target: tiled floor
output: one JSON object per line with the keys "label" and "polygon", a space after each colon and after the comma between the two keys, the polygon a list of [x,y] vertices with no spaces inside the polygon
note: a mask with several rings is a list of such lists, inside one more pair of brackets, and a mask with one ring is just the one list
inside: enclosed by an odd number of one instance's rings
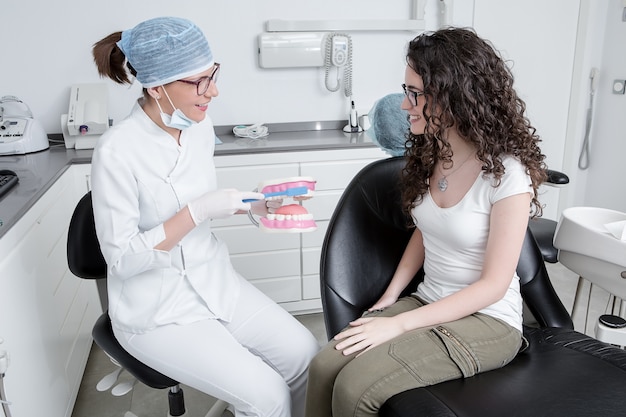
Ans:
{"label": "tiled floor", "polygon": [[[140,383],[135,384],[133,390],[124,396],[114,396],[108,391],[100,392],[96,391],[96,384],[104,376],[115,370],[116,366],[111,363],[106,355],[99,348],[94,347],[91,353],[73,412],[72,417],[125,417],[128,410],[140,417],[167,416],[167,395],[166,390],[155,390],[147,387]],[[571,311],[577,283],[577,276],[560,264],[548,265],[551,279],[566,308]],[[187,416],[204,416],[213,403],[214,399],[191,388],[183,386],[187,411]],[[595,286],[592,292],[586,329],[585,333],[593,335],[593,328],[598,316],[604,312],[608,301],[608,294]],[[321,314],[296,316],[303,324],[309,328],[322,344],[326,341],[323,319]],[[586,282],[582,289],[584,296],[574,315],[574,319],[576,330],[582,331],[585,323],[584,311],[589,290],[589,286]],[[123,372],[120,377],[119,381],[128,381],[132,380],[128,374]]]}
{"label": "tiled floor", "polygon": [[[94,343],[87,365],[75,405],[72,417],[131,417],[125,413],[130,411],[140,417],[167,416],[168,405],[167,390],[155,390],[137,382],[130,392],[122,396],[113,396],[110,391],[98,392],[96,386],[102,377],[118,369],[100,349]],[[203,417],[209,410],[216,399],[183,385],[187,417]],[[321,345],[327,341],[323,319],[321,313],[296,316],[316,337]],[[127,372],[121,372],[118,382],[128,382],[134,380]],[[231,416],[227,411],[223,416]]]}

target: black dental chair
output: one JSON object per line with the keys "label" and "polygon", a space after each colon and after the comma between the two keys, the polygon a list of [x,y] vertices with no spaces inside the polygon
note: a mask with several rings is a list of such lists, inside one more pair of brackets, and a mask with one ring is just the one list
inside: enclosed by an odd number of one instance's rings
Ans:
{"label": "black dental chair", "polygon": [[[184,401],[183,392],[178,382],[140,362],[123,349],[114,336],[110,319],[106,310],[106,292],[100,291],[104,312],[97,320],[92,331],[92,335],[95,342],[106,354],[137,379],[149,387],[157,389],[168,389],[169,416],[183,416],[186,411]],[[91,196],[90,192],[81,198],[74,211],[69,227],[67,245],[67,256],[69,269],[75,275],[81,278],[101,280],[103,284],[107,274],[107,266],[101,252],[95,229]],[[205,417],[220,417],[228,405],[224,401],[218,400]]]}
{"label": "black dental chair", "polygon": [[[603,343],[573,330],[571,318],[551,285],[541,252],[529,226],[517,269],[521,282],[522,295],[525,303],[524,334],[531,345],[505,367],[468,378],[402,392],[389,399],[378,412],[381,417],[411,417],[418,416],[457,417],[622,416],[626,415],[626,351]],[[364,168],[347,187],[329,223],[321,253],[321,288],[324,318],[329,339],[374,303],[386,288],[410,236],[400,205],[398,181],[404,162],[401,156],[374,162]],[[420,271],[405,293],[413,292],[423,276]]]}
{"label": "black dental chair", "polygon": [[[558,263],[558,251],[553,245],[553,239],[556,231],[557,221],[541,217],[537,217],[529,220],[529,227],[536,241],[544,259],[544,261],[551,263]],[[567,175],[558,171],[552,170],[547,170],[548,177],[545,185],[556,187],[563,187],[569,183],[569,179]]]}

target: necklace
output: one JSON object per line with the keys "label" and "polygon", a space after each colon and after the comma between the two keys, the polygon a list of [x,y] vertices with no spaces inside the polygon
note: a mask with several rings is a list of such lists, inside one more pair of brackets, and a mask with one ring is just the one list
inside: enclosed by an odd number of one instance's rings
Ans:
{"label": "necklace", "polygon": [[440,164],[439,168],[442,175],[442,176],[438,181],[438,188],[441,192],[445,192],[448,188],[448,184],[447,177],[453,174],[463,166],[470,158],[470,157],[475,153],[471,152],[470,153],[462,163],[455,169],[447,174],[444,174],[442,166],[444,164]]}

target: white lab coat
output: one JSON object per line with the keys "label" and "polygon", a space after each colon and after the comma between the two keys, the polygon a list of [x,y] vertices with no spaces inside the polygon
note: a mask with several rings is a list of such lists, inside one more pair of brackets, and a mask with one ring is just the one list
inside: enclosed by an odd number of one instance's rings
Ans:
{"label": "white lab coat", "polygon": [[158,326],[174,323],[185,324],[208,318],[216,317],[226,321],[230,320],[240,289],[239,279],[230,261],[227,247],[211,233],[211,221],[204,222],[185,236],[177,246],[168,252],[153,249],[165,236],[163,223],[186,206],[187,202],[217,187],[213,158],[215,137],[212,123],[208,117],[202,122],[182,131],[179,146],[172,137],[155,124],[136,103],[129,116],[102,135],[94,151],[92,162],[92,193],[97,233],[108,269],[109,314],[114,326],[127,332],[143,333]]}
{"label": "white lab coat", "polygon": [[135,105],[129,117],[107,131],[99,140],[92,159],[92,192],[97,233],[108,268],[109,311],[115,336],[125,350],[142,362],[184,384],[232,404],[236,415],[284,417],[303,416],[308,364],[320,347],[312,334],[286,311],[235,272],[225,245],[211,233],[211,222],[206,220],[185,236],[177,246],[168,252],[153,249],[165,238],[163,223],[193,199],[217,188],[213,158],[215,139],[212,122],[208,119],[181,132],[180,147],[173,138],[152,122],[139,105]]}

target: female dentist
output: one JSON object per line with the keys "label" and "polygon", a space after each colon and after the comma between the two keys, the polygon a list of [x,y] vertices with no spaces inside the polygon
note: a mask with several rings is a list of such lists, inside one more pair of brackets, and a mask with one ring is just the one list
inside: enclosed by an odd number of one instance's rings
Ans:
{"label": "female dentist", "polygon": [[[92,194],[97,235],[108,266],[109,311],[115,336],[126,350],[142,362],[180,382],[231,404],[237,416],[302,416],[308,365],[318,349],[318,343],[311,333],[288,313],[240,276],[233,268],[226,245],[211,233],[211,219],[224,218],[250,209],[257,214],[266,214],[268,210],[263,194],[218,188],[213,158],[215,143],[213,126],[206,113],[209,104],[218,94],[216,83],[220,69],[201,30],[189,20],[173,17],[161,17],[144,21],[131,29],[111,34],[94,44],[93,55],[99,74],[121,84],[130,84],[133,76],[143,85],[143,92],[128,117],[108,130],[97,143],[92,159]],[[243,203],[244,199],[259,199],[253,203]]]}

